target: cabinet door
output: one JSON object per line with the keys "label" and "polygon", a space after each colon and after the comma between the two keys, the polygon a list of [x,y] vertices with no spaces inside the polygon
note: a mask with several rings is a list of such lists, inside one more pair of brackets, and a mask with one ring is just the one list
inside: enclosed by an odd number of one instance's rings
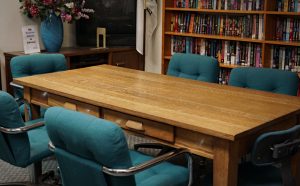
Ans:
{"label": "cabinet door", "polygon": [[117,66],[134,69],[141,70],[143,70],[144,66],[142,61],[142,57],[137,51],[133,50],[131,51],[113,52],[112,57],[112,65]]}

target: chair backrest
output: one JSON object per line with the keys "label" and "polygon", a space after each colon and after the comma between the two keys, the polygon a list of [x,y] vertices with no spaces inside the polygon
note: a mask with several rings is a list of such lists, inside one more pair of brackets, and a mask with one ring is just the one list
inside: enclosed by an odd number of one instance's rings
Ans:
{"label": "chair backrest", "polygon": [[175,53],[172,57],[169,64],[168,68],[167,75],[196,80],[208,82],[217,83],[218,82],[219,74],[219,65],[218,61],[214,58],[212,57],[199,55],[195,54],[191,54]]}
{"label": "chair backrest", "polygon": [[[52,72],[63,71],[67,69],[66,59],[65,59],[64,55],[60,54],[35,54],[31,55],[26,55],[13,57],[10,64],[12,77],[17,78],[35,75],[40,74],[50,73]],[[23,96],[23,91],[17,90],[17,92],[15,92],[16,96],[21,97]]]}
{"label": "chair backrest", "polygon": [[236,68],[231,71],[229,82],[229,85],[234,86],[259,90],[266,91],[283,94],[292,95],[296,96],[297,94],[299,79],[296,73],[275,69],[264,68],[244,67]]}
{"label": "chair backrest", "polygon": [[[11,135],[0,132],[0,158],[5,161],[11,164],[21,167],[27,167],[30,155],[30,146],[28,137],[27,133],[17,134]],[[23,121],[17,104],[13,97],[6,92],[0,91],[0,126],[7,128],[15,128],[25,126]]]}
{"label": "chair backrest", "polygon": [[129,168],[132,164],[130,157],[126,139],[121,128],[113,123],[92,116],[58,107],[50,107],[45,114],[45,121],[49,137],[55,147],[55,152],[61,172],[62,180],[64,186],[80,186],[84,185],[88,186],[105,185],[135,185],[135,181],[134,176],[122,177],[115,177],[106,175],[101,172],[103,166],[111,168]]}
{"label": "chair backrest", "polygon": [[286,130],[270,132],[262,134],[262,135],[257,138],[252,150],[252,156],[251,154],[252,162],[256,165],[260,166],[267,165],[271,165],[280,162],[289,158],[299,151],[300,151],[300,125],[296,125],[296,126]]}

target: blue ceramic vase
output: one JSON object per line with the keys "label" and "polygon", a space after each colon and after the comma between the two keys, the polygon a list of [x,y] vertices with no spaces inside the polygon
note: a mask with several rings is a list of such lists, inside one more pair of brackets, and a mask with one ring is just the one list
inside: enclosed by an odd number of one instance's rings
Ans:
{"label": "blue ceramic vase", "polygon": [[46,19],[41,22],[40,32],[43,43],[47,52],[59,52],[60,49],[62,45],[63,39],[63,24],[61,18],[53,13],[52,12]]}

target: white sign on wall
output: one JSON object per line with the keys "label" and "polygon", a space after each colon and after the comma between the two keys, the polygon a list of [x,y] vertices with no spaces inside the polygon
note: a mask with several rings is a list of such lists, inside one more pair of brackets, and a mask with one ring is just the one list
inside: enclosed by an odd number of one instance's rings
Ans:
{"label": "white sign on wall", "polygon": [[23,40],[24,52],[26,54],[39,53],[40,51],[40,47],[39,43],[38,34],[36,31],[36,26],[32,25],[27,25],[29,26],[23,26],[22,29]]}

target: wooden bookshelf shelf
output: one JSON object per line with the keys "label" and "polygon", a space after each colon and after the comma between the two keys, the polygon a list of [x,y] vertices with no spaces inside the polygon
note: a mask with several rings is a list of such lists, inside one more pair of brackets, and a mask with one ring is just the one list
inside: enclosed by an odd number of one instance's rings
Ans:
{"label": "wooden bookshelf shelf", "polygon": [[300,47],[300,41],[284,41],[270,40],[266,40],[265,42],[266,44],[279,45],[291,46]]}
{"label": "wooden bookshelf shelf", "polygon": [[186,33],[175,32],[165,32],[165,35],[181,36],[190,37],[194,37],[208,39],[216,39],[221,40],[238,41],[247,42],[256,43],[264,43],[264,40],[255,39],[247,38],[238,37],[228,36],[213,35],[205,34]]}
{"label": "wooden bookshelf shelf", "polygon": [[266,11],[265,13],[268,15],[277,15],[292,16],[300,16],[300,13],[298,12],[285,12],[271,11]]}
{"label": "wooden bookshelf shelf", "polygon": [[190,12],[194,12],[205,13],[209,13],[226,14],[265,14],[265,12],[263,11],[252,11],[244,10],[246,11],[238,10],[220,10],[204,9],[188,8],[167,8],[164,10],[169,11],[173,11]]}
{"label": "wooden bookshelf shelf", "polygon": [[[245,67],[247,66],[237,65],[226,64],[219,62],[220,67],[223,68],[227,68],[231,69],[239,67]],[[164,59],[169,60],[170,60],[172,56],[165,56]]]}
{"label": "wooden bookshelf shelf", "polygon": [[[230,70],[237,67],[244,67],[239,65],[228,65],[235,59],[237,64],[244,63],[251,66],[268,68],[273,67],[277,68],[288,65],[289,68],[300,66],[299,56],[300,52],[300,36],[299,32],[300,28],[300,12],[275,11],[280,9],[283,10],[293,8],[285,4],[278,8],[278,0],[272,0],[248,1],[243,2],[261,3],[253,5],[251,9],[248,5],[242,7],[239,0],[227,0],[227,3],[233,3],[229,6],[240,6],[239,10],[226,10],[221,0],[208,1],[213,4],[207,4],[205,0],[191,1],[195,4],[188,4],[182,5],[175,3],[182,2],[191,2],[188,0],[184,1],[176,0],[162,0],[162,23],[163,27],[162,32],[162,73],[166,73],[171,56],[174,52],[203,53],[214,56],[226,62],[220,64],[221,69]],[[216,35],[220,33],[231,35],[243,35],[248,37]],[[179,8],[174,6],[186,6],[195,8]],[[216,9],[207,9],[203,6],[210,6]],[[296,41],[284,41],[285,37]],[[259,39],[248,38],[252,36]],[[278,65],[278,60],[281,60],[280,65]],[[280,37],[283,40],[275,40]],[[197,34],[199,33],[208,33],[206,34]],[[277,57],[281,54],[281,58]]]}
{"label": "wooden bookshelf shelf", "polygon": [[239,67],[245,67],[247,66],[237,65],[233,65],[229,64],[219,63],[220,67],[223,68],[227,68],[231,69]]}

